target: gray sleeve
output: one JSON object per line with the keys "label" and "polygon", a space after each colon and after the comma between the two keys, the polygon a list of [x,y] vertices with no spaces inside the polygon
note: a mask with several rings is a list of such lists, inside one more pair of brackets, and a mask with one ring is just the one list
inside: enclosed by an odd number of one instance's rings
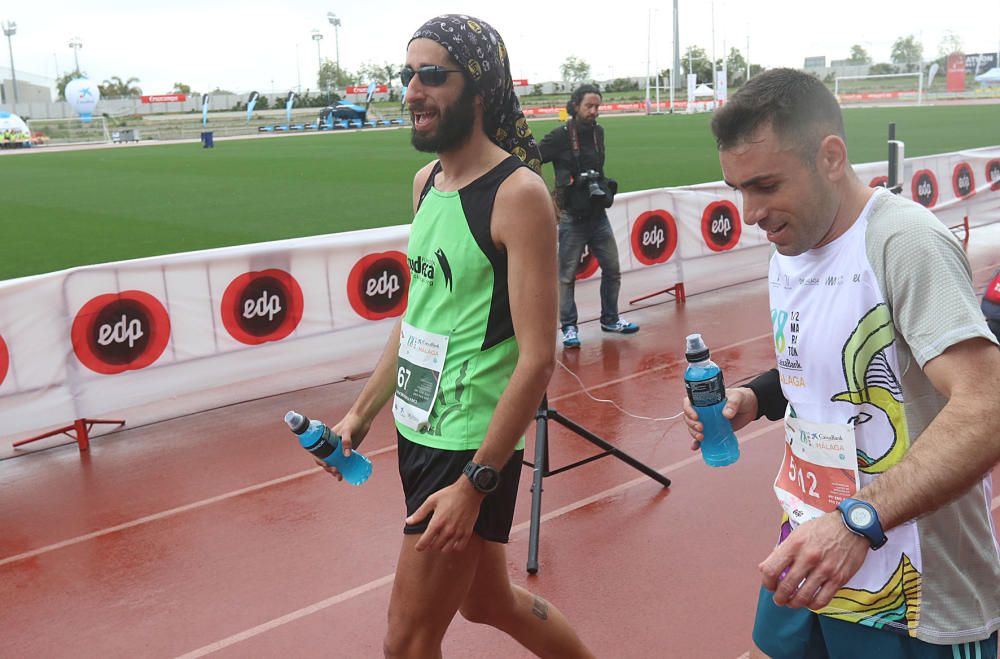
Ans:
{"label": "gray sleeve", "polygon": [[894,324],[920,366],[944,352],[947,348],[968,339],[979,337],[995,342],[982,313],[973,287],[969,263],[959,243],[947,228],[928,210],[911,201],[886,195],[871,212],[866,240],[866,250],[892,314]]}

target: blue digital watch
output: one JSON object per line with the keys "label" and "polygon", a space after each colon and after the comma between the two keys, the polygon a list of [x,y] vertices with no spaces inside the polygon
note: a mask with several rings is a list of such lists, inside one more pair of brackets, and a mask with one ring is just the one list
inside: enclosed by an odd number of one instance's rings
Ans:
{"label": "blue digital watch", "polygon": [[872,549],[877,550],[885,544],[888,539],[883,530],[876,511],[871,504],[857,499],[846,498],[837,507],[841,513],[845,524],[850,531],[867,539]]}

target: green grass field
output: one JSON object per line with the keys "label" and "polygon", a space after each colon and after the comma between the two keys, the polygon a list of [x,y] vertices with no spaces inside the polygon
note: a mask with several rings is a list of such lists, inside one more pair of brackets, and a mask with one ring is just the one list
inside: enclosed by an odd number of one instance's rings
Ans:
{"label": "green grass field", "polygon": [[[411,219],[410,192],[413,173],[429,158],[409,147],[407,130],[216,142],[213,151],[191,144],[30,154],[0,158],[3,200],[0,212],[0,280],[86,264],[405,223]],[[692,184],[722,178],[706,115],[604,117],[609,154],[606,171],[620,181],[622,191]],[[846,110],[845,118],[852,161],[858,163],[885,159],[887,122],[896,121],[898,138],[905,141],[907,157],[1000,144],[1000,105]],[[531,122],[536,135],[542,135],[558,123],[551,120]],[[551,184],[551,166],[545,172]]]}

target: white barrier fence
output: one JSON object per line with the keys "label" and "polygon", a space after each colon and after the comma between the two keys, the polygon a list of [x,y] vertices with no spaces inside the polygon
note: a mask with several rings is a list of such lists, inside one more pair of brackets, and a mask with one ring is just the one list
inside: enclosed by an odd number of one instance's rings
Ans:
{"label": "white barrier fence", "polygon": [[[410,270],[405,255],[409,226],[403,226],[257,244],[97,265],[0,282],[0,439],[16,439],[82,418],[100,418],[142,408],[143,421],[168,418],[239,400],[232,384],[263,379],[270,392],[281,391],[278,377],[302,386],[316,382],[316,375],[294,379],[316,364],[325,364],[322,381],[348,376],[373,365],[393,319],[404,311]],[[666,188],[618,195],[610,212],[626,281],[684,282],[688,294],[766,275],[766,239],[761,231],[742,224],[738,196],[721,182],[681,188]],[[930,207],[947,226],[954,226],[968,216],[971,226],[1000,221],[1000,146],[906,160],[903,195]],[[874,186],[887,168],[884,162],[855,166],[860,176]],[[586,253],[578,271],[581,280],[598,278],[596,261]],[[655,269],[655,277],[643,279],[641,273]]]}

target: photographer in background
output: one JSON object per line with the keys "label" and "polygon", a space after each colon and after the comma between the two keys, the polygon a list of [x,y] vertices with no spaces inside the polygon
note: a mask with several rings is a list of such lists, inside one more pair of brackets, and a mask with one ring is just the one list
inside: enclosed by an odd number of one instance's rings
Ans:
{"label": "photographer in background", "polygon": [[563,345],[567,348],[580,347],[577,312],[574,296],[576,272],[585,247],[589,246],[601,269],[601,330],[629,335],[638,331],[640,326],[627,321],[618,315],[618,299],[621,276],[617,246],[606,212],[617,190],[617,183],[604,175],[605,149],[604,130],[596,121],[602,99],[601,91],[594,85],[582,85],[575,90],[567,106],[569,120],[546,135],[539,144],[543,163],[552,162],[555,170],[556,202],[560,211],[558,238],[560,295],[560,321]]}

